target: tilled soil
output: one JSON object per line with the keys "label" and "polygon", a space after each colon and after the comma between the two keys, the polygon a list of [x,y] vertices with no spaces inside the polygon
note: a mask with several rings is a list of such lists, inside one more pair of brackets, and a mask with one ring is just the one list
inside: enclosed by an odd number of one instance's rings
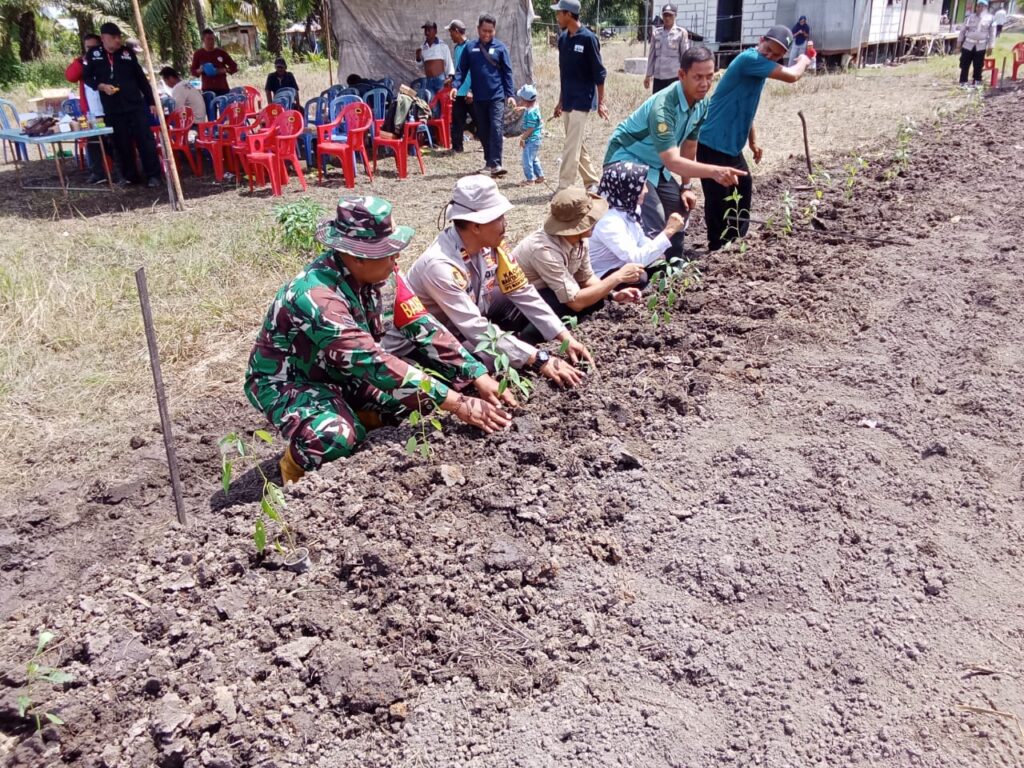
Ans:
{"label": "tilled soil", "polygon": [[[701,257],[705,283],[685,297],[667,325],[655,327],[641,307],[611,307],[580,330],[598,355],[599,371],[582,390],[562,392],[542,386],[507,433],[484,438],[447,419],[430,462],[403,454],[408,427],[377,430],[359,454],[301,482],[290,494],[288,514],[315,562],[298,575],[252,553],[253,472],[238,480],[229,497],[217,490],[219,435],[262,425],[243,402],[202,402],[176,426],[193,527],[172,524],[158,431],[131,436],[135,459],[119,483],[81,487],[58,479],[0,518],[0,602],[7,641],[0,650],[0,746],[10,765],[155,766],[698,766],[725,763],[772,766],[1013,766],[1024,760],[1024,733],[1011,717],[966,710],[961,705],[1024,716],[1024,613],[1021,609],[1024,383],[1020,199],[1024,198],[1024,90],[988,97],[983,111],[925,129],[911,144],[909,169],[878,162],[861,173],[848,200],[838,167],[818,214],[828,229],[905,240],[908,245],[883,245],[811,232],[802,212],[814,195],[798,172],[759,185],[757,216],[775,216],[776,231],[754,232],[746,247]],[[13,710],[37,629],[46,626],[59,636],[49,660],[76,675],[62,690],[37,689],[37,696],[67,723],[35,735]],[[780,234],[778,202],[787,188],[799,199],[792,236]]]}

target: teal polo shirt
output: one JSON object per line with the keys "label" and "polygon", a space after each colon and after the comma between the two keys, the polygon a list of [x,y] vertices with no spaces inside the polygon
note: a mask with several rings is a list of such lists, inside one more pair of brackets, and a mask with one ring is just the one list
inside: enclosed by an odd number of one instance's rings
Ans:
{"label": "teal polo shirt", "polygon": [[700,131],[699,142],[709,148],[733,157],[741,155],[748,137],[766,80],[780,64],[761,55],[756,48],[750,48],[738,55],[729,66],[711,97],[707,117]]}
{"label": "teal polo shirt", "polygon": [[604,160],[605,165],[621,161],[628,161],[646,164],[650,167],[648,181],[656,187],[662,177],[668,179],[671,175],[664,165],[659,153],[681,145],[683,141],[696,140],[708,109],[708,98],[703,99],[690,107],[683,93],[682,86],[678,81],[671,86],[653,95],[616,127],[610,139]]}

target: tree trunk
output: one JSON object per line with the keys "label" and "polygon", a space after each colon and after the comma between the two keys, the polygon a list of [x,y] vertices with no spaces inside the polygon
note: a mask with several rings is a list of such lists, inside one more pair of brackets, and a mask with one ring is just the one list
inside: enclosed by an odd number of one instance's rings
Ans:
{"label": "tree trunk", "polygon": [[72,15],[78,25],[78,30],[79,40],[84,34],[95,32],[95,23],[92,15],[85,12],[74,12]]}
{"label": "tree trunk", "polygon": [[170,44],[172,65],[180,73],[185,73],[191,61],[191,55],[188,32],[188,18],[189,4],[188,0],[177,0],[170,19]]}
{"label": "tree trunk", "polygon": [[264,19],[266,27],[266,41],[265,46],[268,51],[276,56],[282,56],[282,37],[280,12],[276,0],[258,0],[257,4],[260,12]]}
{"label": "tree trunk", "polygon": [[200,32],[207,27],[207,21],[202,3],[202,0],[193,0],[193,8],[197,25]]}
{"label": "tree trunk", "polygon": [[42,55],[42,48],[37,31],[35,12],[31,10],[25,10],[18,17],[19,38],[20,42],[19,55],[21,63],[40,59]]}

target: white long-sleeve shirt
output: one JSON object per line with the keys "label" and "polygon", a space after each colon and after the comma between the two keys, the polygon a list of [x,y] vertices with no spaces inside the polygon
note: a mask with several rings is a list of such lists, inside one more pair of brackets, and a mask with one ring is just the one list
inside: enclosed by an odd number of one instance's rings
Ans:
{"label": "white long-sleeve shirt", "polygon": [[619,209],[612,208],[600,219],[595,227],[589,244],[591,265],[595,274],[600,277],[628,263],[634,263],[647,267],[662,257],[670,245],[670,239],[661,232],[654,238],[648,238],[639,223]]}
{"label": "white long-sleeve shirt", "polygon": [[995,43],[996,31],[995,18],[993,14],[987,11],[980,13],[972,13],[967,16],[959,33],[959,42],[962,49],[967,51],[986,50],[993,48]]}
{"label": "white long-sleeve shirt", "polygon": [[431,60],[442,60],[444,67],[444,75],[450,77],[454,75],[455,70],[450,50],[446,44],[438,39],[432,44],[424,42],[421,48],[422,61],[425,62]]}

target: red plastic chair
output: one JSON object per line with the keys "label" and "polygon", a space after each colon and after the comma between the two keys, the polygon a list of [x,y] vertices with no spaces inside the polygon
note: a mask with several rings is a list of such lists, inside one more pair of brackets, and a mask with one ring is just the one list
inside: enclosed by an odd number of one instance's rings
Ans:
{"label": "red plastic chair", "polygon": [[453,90],[449,87],[441,89],[430,103],[432,113],[436,110],[440,113],[439,117],[426,120],[428,128],[436,128],[439,146],[445,149],[451,149],[451,129],[453,108],[452,95]]}
{"label": "red plastic chair", "polygon": [[276,118],[273,128],[274,134],[274,152],[278,160],[282,185],[288,183],[288,173],[286,164],[290,162],[303,190],[307,190],[307,185],[298,155],[298,140],[305,130],[305,123],[303,113],[297,110],[286,110]]}
{"label": "red plastic chair", "polygon": [[245,157],[249,151],[247,136],[250,133],[266,131],[272,126],[277,118],[285,111],[283,105],[271,104],[255,115],[248,115],[245,127],[239,134],[236,140],[231,143],[230,151],[232,158],[232,167],[241,169],[242,173],[248,174],[248,170],[245,164]]}
{"label": "red plastic chair", "polygon": [[[366,144],[366,137],[373,124],[373,109],[363,101],[346,105],[331,123],[317,127],[316,157],[318,174],[318,183],[323,184],[324,167],[323,158],[327,156],[334,156],[340,159],[346,187],[351,188],[355,187],[355,156],[360,154],[369,179],[373,180]],[[344,124],[345,141],[339,141],[332,136]],[[374,172],[376,167],[374,160]]]}
{"label": "red plastic chair", "polygon": [[247,101],[247,106],[249,114],[255,114],[259,112],[263,109],[263,95],[257,87],[245,84],[244,88]]}
{"label": "red plastic chair", "polygon": [[397,172],[400,179],[406,178],[408,171],[408,159],[410,150],[414,151],[420,167],[421,173],[425,175],[425,169],[422,153],[418,142],[417,131],[424,126],[423,122],[409,120],[405,123],[402,138],[384,138],[379,131],[373,140],[373,173],[377,172],[378,151],[382,147],[390,148],[395,155]]}
{"label": "red plastic chair", "polygon": [[[193,152],[188,140],[190,131],[193,129],[194,119],[192,108],[185,107],[166,116],[172,156],[176,152],[184,156],[190,167],[194,176],[199,177],[202,173],[201,164],[197,162],[197,158]],[[162,157],[163,153],[163,146],[158,125],[153,130],[158,152]]]}
{"label": "red plastic chair", "polygon": [[264,183],[264,170],[269,178],[273,196],[280,196],[282,192],[281,175],[281,164],[278,157],[274,152],[276,126],[264,132],[251,133],[246,136],[246,140],[249,150],[246,156],[246,166],[249,170],[249,181],[250,191],[254,191],[254,179],[261,187]]}
{"label": "red plastic chair", "polygon": [[996,61],[994,57],[992,58],[984,58],[983,72],[987,71],[991,71],[990,80],[990,87],[994,88],[997,87],[999,74],[996,68]]}
{"label": "red plastic chair", "polygon": [[1018,70],[1022,67],[1024,67],[1024,42],[1019,42],[1012,49],[1013,56],[1012,69],[1012,80],[1018,80]]}
{"label": "red plastic chair", "polygon": [[200,150],[204,150],[210,155],[214,168],[214,175],[218,182],[223,180],[224,172],[225,150],[229,153],[231,144],[235,139],[237,132],[244,128],[244,123],[246,116],[246,105],[240,102],[233,102],[225,107],[224,111],[217,121],[201,123],[196,126],[198,136],[195,143],[197,155],[201,159]]}

